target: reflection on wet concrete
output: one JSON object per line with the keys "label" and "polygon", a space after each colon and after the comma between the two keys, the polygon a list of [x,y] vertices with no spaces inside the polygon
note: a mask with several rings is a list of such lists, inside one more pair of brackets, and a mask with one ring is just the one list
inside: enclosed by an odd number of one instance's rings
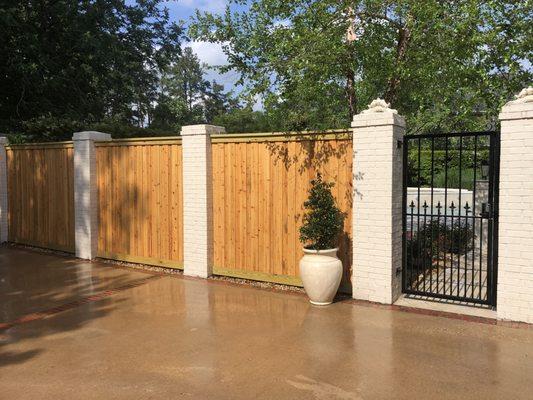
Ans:
{"label": "reflection on wet concrete", "polygon": [[[49,318],[15,326],[2,333],[0,339],[0,393],[7,398],[98,398],[291,399],[403,399],[424,398],[447,399],[527,399],[533,391],[533,330],[508,328],[341,303],[324,308],[311,306],[303,296],[177,277],[162,277],[97,301],[58,314]],[[100,278],[91,280],[86,269],[78,280],[86,290],[96,291],[105,279],[112,279],[108,269],[124,279],[138,279],[137,273],[94,264],[92,271]],[[71,269],[58,258],[58,268]],[[3,354],[21,357],[11,362]],[[39,290],[33,281],[27,291]],[[25,290],[19,280],[17,290]]]}
{"label": "reflection on wet concrete", "polygon": [[0,323],[13,321],[26,314],[41,311],[135,282],[146,278],[146,274],[138,272],[132,272],[103,265],[65,257],[60,257],[17,248],[0,247]]}

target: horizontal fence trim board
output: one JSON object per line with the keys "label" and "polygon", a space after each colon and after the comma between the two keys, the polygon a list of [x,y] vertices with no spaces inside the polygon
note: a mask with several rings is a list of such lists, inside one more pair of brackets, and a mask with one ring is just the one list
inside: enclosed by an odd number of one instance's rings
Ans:
{"label": "horizontal fence trim board", "polygon": [[21,150],[42,149],[65,148],[73,148],[73,141],[66,141],[64,142],[37,143],[13,144],[6,146],[6,150]]}
{"label": "horizontal fence trim board", "polygon": [[211,135],[211,141],[214,143],[242,142],[257,142],[280,141],[296,141],[319,140],[345,140],[351,138],[351,132],[345,130],[335,132],[309,132],[295,133],[291,132],[281,133],[269,133],[247,134],[223,134]]}
{"label": "horizontal fence trim board", "polygon": [[113,139],[113,141],[120,142],[144,141],[148,141],[167,140],[182,140],[182,137],[179,135],[175,135],[173,136],[157,136],[141,137],[119,138]]}
{"label": "horizontal fence trim board", "polygon": [[125,254],[109,253],[103,253],[101,252],[97,254],[98,259],[99,258],[110,260],[129,262],[137,264],[142,264],[162,267],[183,270],[183,263],[178,261],[170,260],[165,260],[154,258],[145,257],[139,256],[134,256]]}
{"label": "horizontal fence trim board", "polygon": [[213,270],[213,274],[215,275],[232,277],[236,278],[247,279],[256,281],[269,282],[293,286],[303,287],[302,280],[298,277],[288,276],[265,273],[252,271],[248,271],[229,269],[214,267]]}
{"label": "horizontal fence trim board", "polygon": [[282,131],[264,132],[224,133],[214,134],[210,136],[212,137],[239,136],[243,137],[264,136],[275,136],[300,135],[313,135],[341,133],[349,133],[352,131],[346,127],[341,129],[314,130],[294,131]]}
{"label": "horizontal fence trim board", "polygon": [[42,243],[37,241],[27,240],[20,240],[17,238],[10,238],[8,242],[17,245],[28,246],[48,250],[54,250],[74,254],[75,252],[75,246],[64,246],[56,244]]}
{"label": "horizontal fence trim board", "polygon": [[448,137],[473,136],[482,136],[490,134],[494,134],[498,132],[492,131],[475,131],[471,132],[462,132],[440,133],[436,133],[430,134],[432,133],[426,134],[428,133],[420,134],[410,134],[404,135],[405,138],[410,139],[416,139],[421,138],[419,139],[438,138]]}
{"label": "horizontal fence trim board", "polygon": [[144,140],[140,140],[122,141],[116,140],[104,142],[95,142],[95,147],[107,147],[130,146],[143,146],[166,145],[182,145],[181,138],[177,139],[153,140],[148,141]]}

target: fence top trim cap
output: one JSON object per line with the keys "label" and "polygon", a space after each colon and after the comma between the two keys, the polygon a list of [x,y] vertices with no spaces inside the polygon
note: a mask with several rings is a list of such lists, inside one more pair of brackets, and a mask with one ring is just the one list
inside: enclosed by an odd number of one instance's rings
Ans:
{"label": "fence top trim cap", "polygon": [[111,136],[110,134],[94,131],[84,131],[80,132],[77,132],[73,134],[73,139],[74,141],[81,140],[87,140],[102,141],[111,140]]}

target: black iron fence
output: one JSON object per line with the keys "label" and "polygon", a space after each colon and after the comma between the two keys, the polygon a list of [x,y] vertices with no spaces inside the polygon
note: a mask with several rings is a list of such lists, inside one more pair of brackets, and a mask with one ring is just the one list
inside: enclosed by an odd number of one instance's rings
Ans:
{"label": "black iron fence", "polygon": [[475,303],[496,305],[496,272],[499,153],[499,134],[495,132],[464,132],[456,133],[406,136],[404,142],[403,250],[403,267],[402,284],[404,293]]}

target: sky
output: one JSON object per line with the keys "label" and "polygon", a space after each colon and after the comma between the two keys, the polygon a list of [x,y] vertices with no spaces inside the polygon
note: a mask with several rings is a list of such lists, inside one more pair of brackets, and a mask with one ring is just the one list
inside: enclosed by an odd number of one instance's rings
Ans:
{"label": "sky", "polygon": [[[164,6],[168,8],[171,20],[177,22],[183,21],[187,25],[191,16],[195,15],[196,9],[214,13],[223,13],[228,2],[224,0],[171,0],[163,3]],[[210,66],[214,66],[227,64],[227,59],[222,50],[221,45],[205,42],[184,43],[185,46],[190,46],[202,62]],[[215,70],[209,69],[206,72],[206,79],[211,80],[215,79],[219,83],[224,85],[226,91],[234,90],[236,92],[240,92],[239,88],[235,85],[238,78],[238,72],[229,72],[222,75]]]}

